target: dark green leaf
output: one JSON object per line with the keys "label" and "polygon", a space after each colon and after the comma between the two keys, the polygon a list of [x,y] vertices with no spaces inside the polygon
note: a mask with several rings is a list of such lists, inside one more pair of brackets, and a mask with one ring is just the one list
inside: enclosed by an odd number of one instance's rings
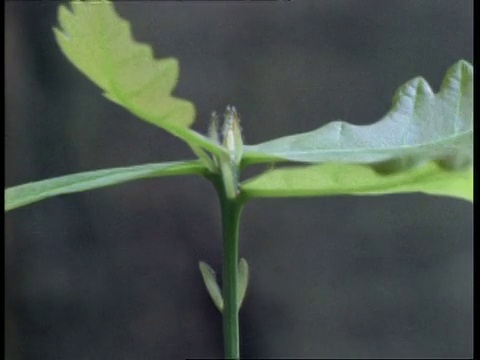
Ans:
{"label": "dark green leaf", "polygon": [[182,162],[175,162],[155,164],[150,164],[85,172],[73,174],[41,181],[28,183],[21,185],[9,188],[5,190],[5,211],[10,210],[36,202],[54,196],[85,191],[117,184],[139,179],[176,175],[195,174],[201,174],[206,171],[205,166],[200,161],[186,161]]}

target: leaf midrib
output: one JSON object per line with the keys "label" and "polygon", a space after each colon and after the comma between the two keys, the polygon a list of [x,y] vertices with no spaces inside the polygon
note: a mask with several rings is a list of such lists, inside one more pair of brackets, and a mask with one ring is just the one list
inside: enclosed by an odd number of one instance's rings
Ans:
{"label": "leaf midrib", "polygon": [[[456,133],[452,136],[429,142],[413,145],[400,145],[393,147],[371,148],[362,147],[354,148],[325,149],[318,149],[302,151],[301,150],[289,151],[275,151],[274,154],[277,155],[299,155],[319,153],[335,153],[333,152],[344,153],[358,151],[367,151],[379,153],[384,152],[389,152],[398,150],[413,149],[420,149],[426,147],[435,146],[440,145],[446,142],[453,141],[457,138],[471,134],[473,134],[473,130],[468,130],[468,131]],[[246,146],[246,148],[253,148],[253,150],[249,150],[253,155],[258,154],[267,154],[257,148],[263,145],[261,144],[256,145]],[[248,152],[245,153],[248,155]]]}

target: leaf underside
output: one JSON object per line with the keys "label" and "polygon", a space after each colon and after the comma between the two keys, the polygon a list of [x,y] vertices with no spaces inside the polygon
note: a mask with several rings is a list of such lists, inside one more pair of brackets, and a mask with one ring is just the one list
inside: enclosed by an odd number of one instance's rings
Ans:
{"label": "leaf underside", "polygon": [[106,97],[119,105],[124,107],[140,118],[160,127],[181,138],[189,144],[201,145],[213,151],[220,151],[218,146],[202,135],[188,128],[194,122],[195,112],[193,104],[185,100],[174,97],[171,94],[178,81],[179,69],[177,60],[173,58],[155,59],[151,47],[133,40],[129,22],[118,16],[111,1],[70,1],[71,11],[65,6],[59,6],[58,18],[61,29],[53,28],[55,37],[62,51],[73,64],[93,82],[103,90]]}
{"label": "leaf underside", "polygon": [[339,121],[332,122],[314,131],[285,137],[259,144],[245,147],[244,163],[290,161],[310,163],[325,163],[329,162],[375,164],[377,170],[389,173],[405,170],[430,161],[437,161],[442,166],[448,169],[466,169],[472,166],[473,156],[473,66],[463,60],[458,62],[448,70],[438,94],[434,94],[427,82],[419,77],[408,82],[398,89],[394,97],[392,110],[378,122],[370,125],[358,126]]}
{"label": "leaf underside", "polygon": [[5,192],[5,211],[10,210],[49,198],[54,196],[79,192],[123,183],[134,180],[164,176],[195,174],[201,174],[205,172],[205,167],[200,161],[193,161],[175,162],[156,164],[150,164],[93,171],[78,173],[41,181],[29,183],[9,188]]}

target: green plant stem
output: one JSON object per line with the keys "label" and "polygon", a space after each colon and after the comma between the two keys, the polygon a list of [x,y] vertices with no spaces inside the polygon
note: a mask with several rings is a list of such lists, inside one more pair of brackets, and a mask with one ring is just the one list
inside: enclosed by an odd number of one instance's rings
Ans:
{"label": "green plant stem", "polygon": [[217,190],[219,194],[221,208],[223,235],[223,263],[222,282],[224,306],[222,314],[223,320],[224,354],[226,359],[240,359],[239,338],[239,313],[237,301],[237,284],[238,262],[238,238],[240,217],[243,206],[243,202],[238,198],[228,199],[222,186],[217,182]]}

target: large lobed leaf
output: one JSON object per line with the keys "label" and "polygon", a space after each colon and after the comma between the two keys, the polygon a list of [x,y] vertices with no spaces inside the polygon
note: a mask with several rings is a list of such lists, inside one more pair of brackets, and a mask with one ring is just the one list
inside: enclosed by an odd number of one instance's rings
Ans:
{"label": "large lobed leaf", "polygon": [[21,185],[9,188],[5,190],[5,211],[10,210],[49,198],[54,196],[79,192],[118,184],[134,180],[164,176],[192,174],[201,174],[206,171],[205,166],[200,161],[185,161],[181,162],[175,162],[155,164],[150,164],[93,171],[78,173],[41,181],[28,183]]}
{"label": "large lobed leaf", "polygon": [[267,172],[242,184],[242,191],[245,197],[273,197],[339,195],[347,194],[364,195],[416,192],[455,197],[473,202],[473,67],[465,61],[460,61],[448,70],[439,93],[435,95],[424,79],[418,78],[411,80],[397,91],[394,97],[392,110],[377,123],[365,126],[357,126],[341,122],[334,122],[312,132],[285,137],[254,146],[246,147],[245,163],[288,160],[297,162],[324,163],[319,165],[287,167]]}
{"label": "large lobed leaf", "polygon": [[378,170],[389,172],[403,171],[416,165],[433,160],[438,162],[447,169],[465,169],[471,167],[473,156],[473,66],[463,60],[458,62],[449,69],[444,79],[439,94],[434,94],[426,81],[422,78],[415,78],[398,89],[394,97],[392,110],[378,122],[367,126],[359,126],[337,121],[310,132],[284,137],[257,145],[245,147],[244,163],[290,161],[313,163],[323,163],[330,162],[347,163],[376,164]]}
{"label": "large lobed leaf", "polygon": [[466,200],[473,201],[473,169],[458,171],[450,171],[443,168],[433,161],[420,167],[405,171],[387,175],[379,173],[367,165],[353,164],[324,164],[283,168],[270,171],[244,182],[241,187],[243,195],[248,198],[255,197],[296,197],[342,195],[374,195],[419,192],[434,195],[453,197]]}
{"label": "large lobed leaf", "polygon": [[214,152],[222,151],[218,146],[200,134],[187,128],[194,122],[195,112],[193,104],[185,100],[174,97],[171,94],[177,82],[179,71],[178,61],[173,58],[155,60],[150,46],[136,42],[132,36],[129,23],[118,16],[111,2],[103,0],[101,1],[74,1],[70,3],[71,11],[65,6],[60,6],[58,16],[61,29],[54,29],[56,39],[62,51],[73,64],[92,81],[101,88],[108,99],[124,107],[140,118],[161,127],[184,140],[191,145],[200,145]]}

